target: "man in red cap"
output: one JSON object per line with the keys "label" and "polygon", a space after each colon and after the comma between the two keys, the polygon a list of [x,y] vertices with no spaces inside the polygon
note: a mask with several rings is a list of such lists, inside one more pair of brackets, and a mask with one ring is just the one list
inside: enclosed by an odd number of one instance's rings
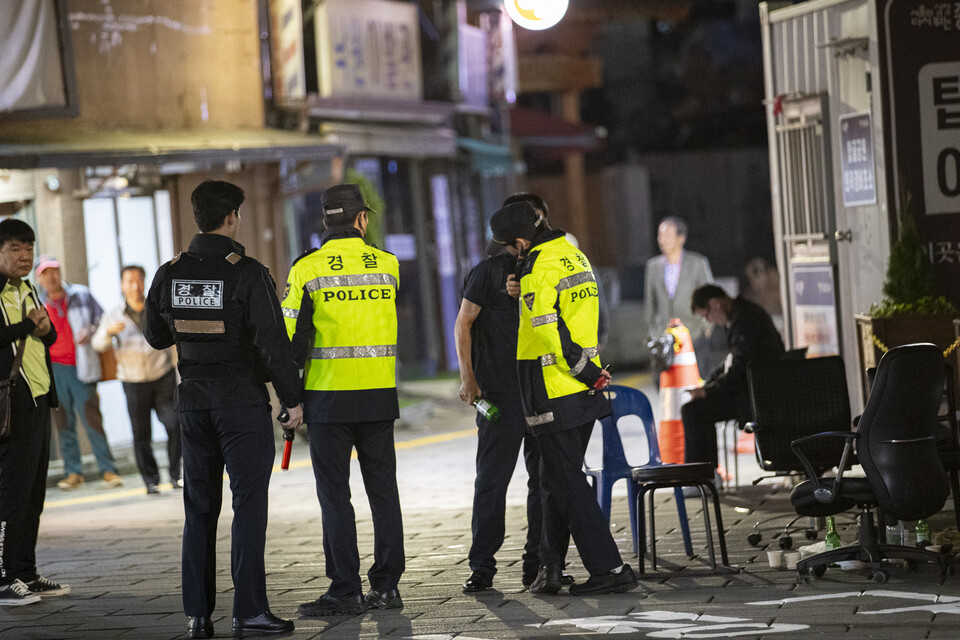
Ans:
{"label": "man in red cap", "polygon": [[100,358],[89,343],[104,312],[85,285],[67,283],[62,279],[60,262],[52,255],[41,255],[35,268],[36,279],[42,288],[41,299],[46,307],[58,339],[50,349],[60,408],[51,412],[53,423],[57,428],[65,476],[58,484],[59,489],[66,491],[76,489],[85,482],[76,430],[76,421],[78,413],[105,483],[110,488],[122,486],[123,482],[119,475],[104,430],[96,384],[102,377]]}

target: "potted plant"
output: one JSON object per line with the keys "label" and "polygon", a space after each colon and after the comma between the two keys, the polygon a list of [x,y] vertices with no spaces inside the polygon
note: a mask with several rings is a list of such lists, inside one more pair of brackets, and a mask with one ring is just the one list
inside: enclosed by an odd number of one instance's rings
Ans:
{"label": "potted plant", "polygon": [[884,299],[879,303],[874,303],[867,314],[857,314],[858,352],[861,367],[864,398],[867,394],[866,369],[874,366],[888,349],[896,346],[918,342],[932,342],[945,351],[945,358],[956,348],[955,341],[954,319],[958,316],[957,310],[944,295],[936,295],[932,263],[919,237],[910,209],[911,194],[905,189],[901,194],[898,218],[898,237],[892,246],[886,276],[883,287]]}

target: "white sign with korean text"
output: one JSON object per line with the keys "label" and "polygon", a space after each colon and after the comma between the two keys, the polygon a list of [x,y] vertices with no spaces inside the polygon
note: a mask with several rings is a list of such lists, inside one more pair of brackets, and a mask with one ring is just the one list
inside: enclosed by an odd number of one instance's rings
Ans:
{"label": "white sign with korean text", "polygon": [[920,112],[924,194],[926,214],[960,213],[960,61],[925,64],[919,72]]}
{"label": "white sign with korean text", "polygon": [[320,95],[324,97],[373,97],[418,100],[422,98],[421,62],[417,8],[412,4],[382,0],[328,0],[317,10],[315,17]]}
{"label": "white sign with korean text", "polygon": [[300,0],[271,0],[270,6],[273,41],[274,45],[273,58],[274,87],[276,98],[295,99],[306,97],[303,43],[303,23]]}

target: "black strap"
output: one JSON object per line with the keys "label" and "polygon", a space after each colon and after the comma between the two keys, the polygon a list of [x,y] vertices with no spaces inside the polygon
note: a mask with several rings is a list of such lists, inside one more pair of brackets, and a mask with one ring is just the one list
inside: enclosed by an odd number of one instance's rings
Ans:
{"label": "black strap", "polygon": [[[8,377],[8,381],[12,384],[12,383],[20,369],[23,358],[27,336],[25,335],[18,341],[16,354],[11,371]],[[21,320],[26,319],[26,300],[23,300],[21,308]]]}

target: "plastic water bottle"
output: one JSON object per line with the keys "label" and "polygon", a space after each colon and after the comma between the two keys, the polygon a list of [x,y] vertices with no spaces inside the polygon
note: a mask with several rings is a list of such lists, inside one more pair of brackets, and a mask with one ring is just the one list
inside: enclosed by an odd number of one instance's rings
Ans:
{"label": "plastic water bottle", "polygon": [[824,540],[825,544],[825,549],[829,551],[830,550],[839,548],[842,546],[840,537],[836,529],[834,516],[829,516],[827,519],[827,532]]}
{"label": "plastic water bottle", "polygon": [[903,522],[898,520],[896,525],[888,525],[886,528],[886,543],[892,545],[902,545],[903,539]]}
{"label": "plastic water bottle", "polygon": [[491,422],[495,422],[499,419],[500,415],[498,407],[487,400],[480,397],[477,397],[471,404],[476,408],[477,412],[487,420]]}
{"label": "plastic water bottle", "polygon": [[930,525],[921,519],[917,521],[915,529],[917,546],[924,546],[924,543],[930,544],[931,540],[931,532]]}

